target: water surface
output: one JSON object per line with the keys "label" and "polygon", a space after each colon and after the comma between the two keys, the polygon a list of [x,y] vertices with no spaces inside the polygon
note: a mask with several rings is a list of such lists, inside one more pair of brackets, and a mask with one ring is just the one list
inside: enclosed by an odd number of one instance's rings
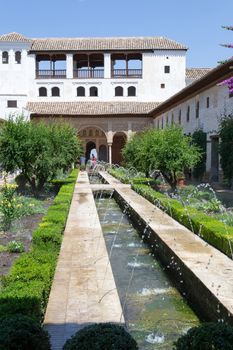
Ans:
{"label": "water surface", "polygon": [[129,331],[138,343],[141,350],[153,350],[158,349],[171,350],[173,342],[181,335],[187,332],[188,329],[198,324],[199,320],[169,279],[159,262],[155,260],[147,246],[141,239],[138,233],[133,227],[129,219],[121,210],[113,198],[101,198],[101,194],[98,194],[96,201],[97,208],[105,239],[110,258],[112,268],[118,291],[122,306],[125,320]]}

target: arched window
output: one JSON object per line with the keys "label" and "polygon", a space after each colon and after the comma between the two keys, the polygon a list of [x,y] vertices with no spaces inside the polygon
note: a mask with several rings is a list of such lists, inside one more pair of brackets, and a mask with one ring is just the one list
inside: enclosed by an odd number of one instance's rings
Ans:
{"label": "arched window", "polygon": [[4,64],[8,64],[9,62],[9,56],[7,51],[4,51],[2,54],[2,63]]}
{"label": "arched window", "polygon": [[98,96],[98,88],[93,86],[94,87],[90,87],[90,96],[94,97],[92,96]]}
{"label": "arched window", "polygon": [[51,90],[53,98],[54,97],[56,97],[60,96],[60,89],[57,87],[53,87]]}
{"label": "arched window", "polygon": [[15,53],[15,61],[17,64],[21,64],[21,53],[22,52],[18,51],[16,52]]}
{"label": "arched window", "polygon": [[115,89],[115,96],[123,96],[123,87],[119,86],[118,85]]}
{"label": "arched window", "polygon": [[77,96],[85,96],[85,88],[81,86],[77,88]]}
{"label": "arched window", "polygon": [[136,88],[134,86],[130,86],[129,88],[128,86],[128,96],[136,96]]}
{"label": "arched window", "polygon": [[44,87],[40,87],[39,90],[39,95],[40,97],[47,96],[47,89]]}

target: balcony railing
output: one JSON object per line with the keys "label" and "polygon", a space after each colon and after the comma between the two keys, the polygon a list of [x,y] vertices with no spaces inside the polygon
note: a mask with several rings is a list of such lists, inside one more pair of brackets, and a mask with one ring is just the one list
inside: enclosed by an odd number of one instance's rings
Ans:
{"label": "balcony railing", "polygon": [[66,70],[36,70],[36,78],[41,79],[62,79],[66,78]]}
{"label": "balcony railing", "polygon": [[142,69],[113,69],[112,72],[112,78],[142,78]]}
{"label": "balcony railing", "polygon": [[104,69],[75,69],[73,73],[73,77],[75,78],[82,79],[88,79],[95,78],[100,79],[104,78]]}

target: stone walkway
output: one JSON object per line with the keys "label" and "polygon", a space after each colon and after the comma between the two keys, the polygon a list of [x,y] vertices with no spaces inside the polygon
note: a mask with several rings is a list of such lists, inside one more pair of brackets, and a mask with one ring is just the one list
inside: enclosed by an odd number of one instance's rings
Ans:
{"label": "stone walkway", "polygon": [[154,238],[159,244],[159,252],[161,258],[171,270],[178,283],[183,285],[194,302],[209,311],[209,319],[223,316],[228,319],[229,323],[233,324],[233,261],[204,241],[132,190],[129,185],[124,185],[107,173],[102,171],[101,174],[108,183],[104,185],[94,184],[90,186],[86,172],[80,172],[75,189],[59,258],[51,291],[44,323],[51,336],[52,350],[60,350],[67,338],[86,325],[95,322],[124,322],[122,311],[106,248],[95,205],[92,190],[115,190],[119,195],[143,220],[155,234]]}
{"label": "stone walkway", "polygon": [[[105,244],[91,188],[86,172],[80,172],[76,185],[66,226],[58,262],[48,304],[44,322],[45,328],[49,331],[53,350],[60,350],[67,339],[78,330],[91,323],[108,322],[113,322],[117,323],[124,322],[122,311]],[[109,189],[109,185],[104,186]]]}
{"label": "stone walkway", "polygon": [[[101,175],[119,194],[148,225],[156,234],[158,241],[163,242],[164,251],[167,256],[161,258],[169,263],[169,268],[173,269],[174,276],[179,278],[179,282],[185,285],[193,299],[200,303],[200,308],[205,306],[210,310],[210,314],[214,313],[221,318],[221,313],[225,314],[229,323],[233,324],[233,261],[225,255],[213,247],[209,245],[199,237],[183,226],[138,194],[129,188],[123,188],[117,185],[120,182],[106,172],[100,172]],[[183,277],[178,277],[180,273]],[[175,260],[177,261],[174,267]]]}

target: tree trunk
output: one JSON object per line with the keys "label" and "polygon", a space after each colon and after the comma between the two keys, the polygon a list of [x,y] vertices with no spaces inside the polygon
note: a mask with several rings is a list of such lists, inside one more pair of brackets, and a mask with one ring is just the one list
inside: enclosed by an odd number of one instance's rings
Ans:
{"label": "tree trunk", "polygon": [[177,183],[176,178],[170,177],[166,174],[162,172],[162,174],[164,178],[168,183],[170,185],[172,193],[173,192],[175,192],[177,188],[176,185],[177,187]]}

